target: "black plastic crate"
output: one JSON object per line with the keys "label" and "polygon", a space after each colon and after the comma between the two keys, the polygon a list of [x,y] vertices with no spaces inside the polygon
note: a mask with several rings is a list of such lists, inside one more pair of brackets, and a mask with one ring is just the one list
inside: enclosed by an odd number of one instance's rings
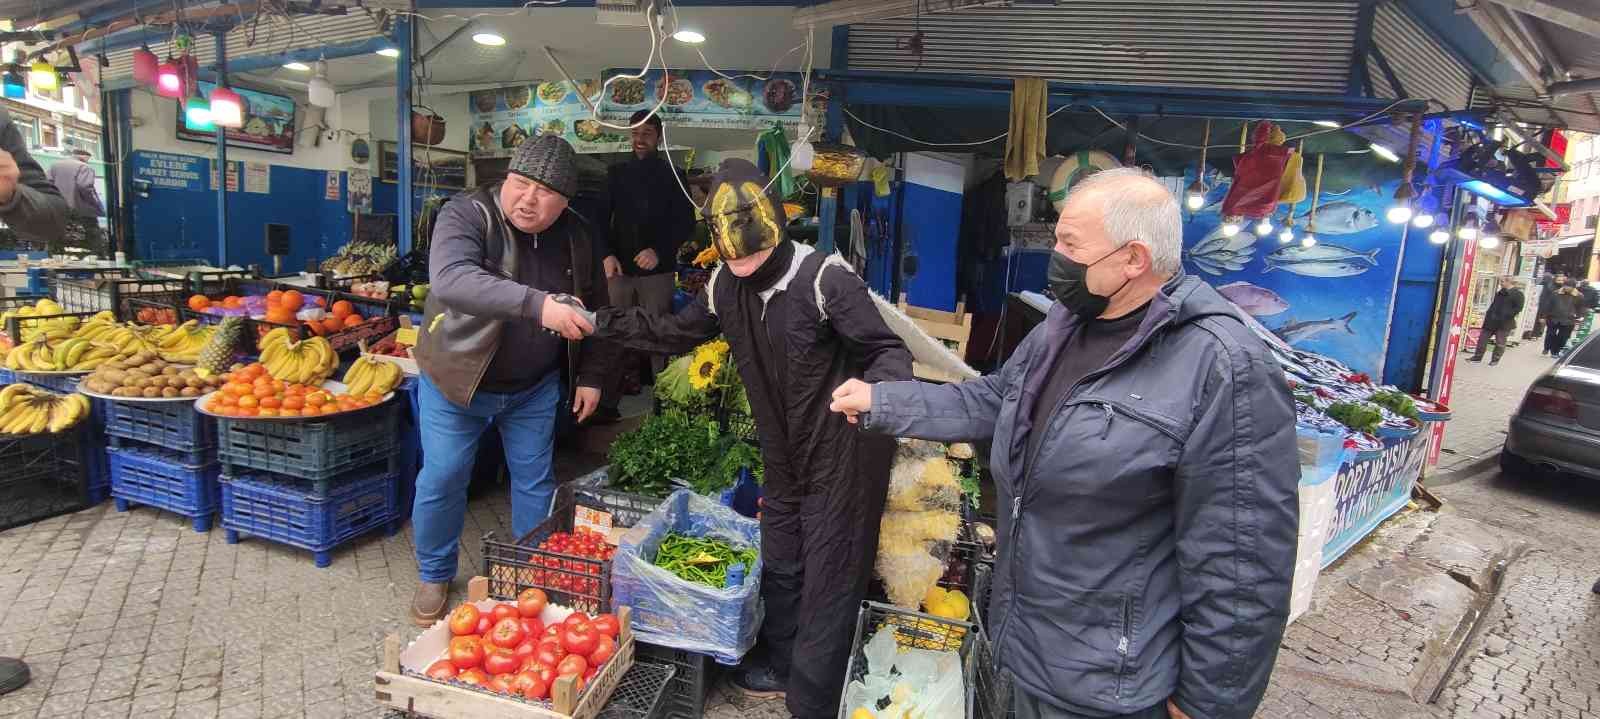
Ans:
{"label": "black plastic crate", "polygon": [[319,297],[323,302],[323,308],[330,311],[337,301],[347,301],[365,321],[360,325],[324,335],[335,351],[342,354],[357,352],[362,341],[372,344],[398,329],[399,304],[385,299],[375,299],[335,290],[295,287],[280,284],[279,289],[296,289],[308,298]]}
{"label": "black plastic crate", "polygon": [[[845,679],[846,692],[850,683],[862,679],[867,673],[864,646],[880,631],[894,631],[897,646],[903,649],[912,648],[959,653],[966,687],[966,716],[973,717],[976,672],[982,639],[975,625],[902,609],[889,605],[868,601],[862,603],[857,620],[850,658]],[[847,693],[840,697],[840,716],[850,716]]]}
{"label": "black plastic crate", "polygon": [[77,431],[58,434],[16,435],[0,435],[0,487],[0,531],[91,507],[89,489],[80,449],[85,428],[81,423]]}
{"label": "black plastic crate", "polygon": [[[624,675],[596,719],[647,719],[662,716],[659,712],[666,692],[676,673],[675,666],[639,660],[636,654],[636,661]],[[636,647],[644,646],[636,643]]]}
{"label": "black plastic crate", "polygon": [[80,324],[87,321],[96,315],[99,311],[90,311],[68,312],[46,315],[20,316],[12,316],[7,318],[4,324],[0,329],[15,345],[37,338],[33,337],[25,338],[26,331],[43,323],[53,319],[68,317],[76,318]]}
{"label": "black plastic crate", "polygon": [[109,446],[120,447],[126,444],[125,440],[158,446],[184,455],[191,464],[200,464],[210,461],[217,445],[217,421],[196,411],[193,402],[141,402],[105,400],[105,432]]}
{"label": "black plastic crate", "polygon": [[241,534],[301,548],[313,552],[315,565],[320,568],[330,566],[332,549],[380,527],[390,536],[399,530],[397,477],[388,467],[375,466],[355,471],[336,481],[325,496],[314,494],[294,479],[260,473],[241,476],[224,476],[221,480],[221,515],[227,544],[238,543]]}
{"label": "black plastic crate", "polygon": [[217,420],[218,454],[228,475],[238,475],[250,469],[324,483],[346,472],[381,461],[394,463],[398,429],[398,402],[389,402],[375,407],[311,420],[291,421],[226,418]]}
{"label": "black plastic crate", "polygon": [[1009,677],[998,667],[990,638],[980,630],[980,635],[978,639],[972,686],[973,699],[971,716],[981,719],[1007,719],[1015,716],[1013,704],[1013,686]]}
{"label": "black plastic crate", "polygon": [[150,299],[132,298],[126,303],[130,312],[129,316],[122,319],[136,322],[147,325],[176,325],[180,320],[180,315],[178,307],[168,303]]}
{"label": "black plastic crate", "polygon": [[631,527],[660,504],[657,500],[610,490],[575,487],[569,484],[561,487],[553,501],[552,514],[525,536],[514,542],[499,541],[491,531],[483,540],[484,576],[489,578],[489,596],[510,600],[529,587],[545,590],[553,602],[591,613],[611,611],[611,561],[540,550],[539,545],[556,532],[571,532],[574,527],[574,512],[580,505],[611,512],[614,527]]}
{"label": "black plastic crate", "polygon": [[675,671],[663,695],[660,708],[653,716],[662,719],[699,719],[703,716],[709,689],[712,684],[711,675],[715,663],[709,655],[636,641],[636,659],[641,662],[657,663],[673,667]]}
{"label": "black plastic crate", "polygon": [[82,278],[73,278],[54,271],[49,277],[50,293],[67,312],[94,312],[110,310],[120,318],[131,316],[129,301],[135,299],[178,306],[183,297],[184,284],[181,280],[147,279],[127,270],[118,270],[117,274]]}

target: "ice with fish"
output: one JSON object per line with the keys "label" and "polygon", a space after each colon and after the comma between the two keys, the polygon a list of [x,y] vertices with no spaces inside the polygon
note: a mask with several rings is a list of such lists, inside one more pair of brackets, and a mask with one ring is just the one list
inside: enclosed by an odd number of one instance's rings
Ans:
{"label": "ice with fish", "polygon": [[1279,295],[1271,290],[1246,282],[1239,281],[1218,287],[1217,291],[1230,301],[1250,315],[1258,317],[1280,314],[1289,308],[1288,303]]}
{"label": "ice with fish", "polygon": [[1341,235],[1358,233],[1378,226],[1378,215],[1372,210],[1348,201],[1336,201],[1319,206],[1313,214],[1310,210],[1298,216],[1297,221],[1304,227],[1312,228],[1317,235]]}
{"label": "ice with fish", "polygon": [[1362,274],[1378,265],[1377,256],[1382,248],[1364,252],[1337,245],[1327,244],[1318,244],[1311,247],[1292,245],[1273,251],[1264,258],[1267,266],[1263,273],[1278,269],[1305,276],[1330,278],[1344,277]]}
{"label": "ice with fish", "polygon": [[1357,312],[1353,311],[1340,317],[1302,322],[1289,322],[1277,328],[1274,332],[1285,342],[1292,346],[1309,340],[1320,334],[1330,331],[1341,330],[1348,334],[1355,334],[1350,325],[1351,321],[1357,316]]}
{"label": "ice with fish", "polygon": [[1224,236],[1221,227],[1214,229],[1187,252],[1187,258],[1197,269],[1212,275],[1220,275],[1228,271],[1241,271],[1254,256],[1257,237],[1252,233],[1240,232],[1231,237]]}

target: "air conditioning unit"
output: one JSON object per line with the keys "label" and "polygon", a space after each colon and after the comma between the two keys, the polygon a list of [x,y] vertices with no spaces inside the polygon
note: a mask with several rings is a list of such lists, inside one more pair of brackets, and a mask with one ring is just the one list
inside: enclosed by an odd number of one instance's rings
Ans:
{"label": "air conditioning unit", "polygon": [[604,26],[644,28],[649,26],[647,7],[647,0],[597,0],[596,5],[597,24]]}

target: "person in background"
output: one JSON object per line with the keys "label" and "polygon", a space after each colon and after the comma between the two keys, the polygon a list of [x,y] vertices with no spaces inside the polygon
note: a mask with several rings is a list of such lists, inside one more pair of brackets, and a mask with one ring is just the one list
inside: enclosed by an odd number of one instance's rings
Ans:
{"label": "person in background", "polygon": [[1584,308],[1589,311],[1593,311],[1600,308],[1600,290],[1598,290],[1591,284],[1589,280],[1580,280],[1578,288],[1584,299]]}
{"label": "person in background", "polygon": [[1481,362],[1485,353],[1485,348],[1490,341],[1495,342],[1495,349],[1489,365],[1497,365],[1505,351],[1510,332],[1515,327],[1524,304],[1523,292],[1517,287],[1515,276],[1507,275],[1501,277],[1499,283],[1500,287],[1485,313],[1475,352],[1470,361]]}
{"label": "person in background", "polygon": [[1559,275],[1557,288],[1552,292],[1547,317],[1547,328],[1543,350],[1541,356],[1559,357],[1566,347],[1583,305],[1583,298],[1574,281]]}
{"label": "person in background", "polygon": [[520,144],[504,180],[454,197],[440,211],[434,225],[430,253],[430,289],[415,355],[422,372],[418,390],[424,460],[417,478],[412,519],[420,582],[410,606],[411,620],[426,627],[444,615],[449,582],[457,572],[459,542],[465,518],[469,477],[481,435],[492,425],[499,427],[511,481],[512,527],[515,536],[524,536],[548,515],[555,482],[552,464],[554,431],[564,362],[576,385],[572,411],[581,422],[598,407],[600,379],[614,368],[615,358],[605,343],[585,340],[575,353],[566,342],[580,340],[593,329],[575,303],[597,308],[607,305],[603,273],[584,219],[568,208],[578,184],[574,149],[557,135],[542,135]]}
{"label": "person in background", "polygon": [[[607,240],[609,253],[604,259],[611,303],[615,307],[639,307],[654,314],[668,314],[672,311],[677,250],[690,237],[695,225],[695,208],[687,196],[684,175],[660,153],[662,120],[648,111],[640,111],[631,116],[633,158],[610,168],[607,194],[610,212]],[[624,377],[631,388],[639,371],[631,362],[625,362],[619,371],[608,373],[596,422],[605,424],[619,419],[618,404],[624,391]],[[649,369],[656,374],[665,366],[665,357],[656,353],[649,358]]]}
{"label": "person in background", "polygon": [[1181,273],[1182,219],[1174,193],[1136,168],[1099,171],[1074,186],[1061,213],[1047,277],[1057,302],[996,374],[956,384],[846,382],[835,391],[832,406],[870,432],[947,442],[994,441],[990,460],[999,498],[998,550],[988,617],[999,667],[1014,680],[1014,707],[1017,718],[1247,719],[1253,716],[1268,684],[1287,618],[1298,539],[1298,471],[1294,405],[1281,368],[1231,304],[1200,279]]}
{"label": "person in background", "polygon": [[67,226],[63,242],[65,246],[79,247],[101,255],[109,255],[108,248],[104,247],[98,220],[105,215],[105,208],[95,185],[96,171],[87,163],[93,157],[90,152],[81,148],[71,150],[71,157],[59,160],[53,164],[47,173],[50,180],[65,199],[69,209]]}
{"label": "person in background", "polygon": [[[25,143],[8,110],[0,106],[0,219],[20,232],[39,237],[59,237],[64,230],[67,214],[67,203],[39,165],[29,154]],[[30,671],[26,663],[17,658],[0,657],[0,696],[24,687],[30,680]]]}
{"label": "person in background", "polygon": [[1535,324],[1532,334],[1532,338],[1538,338],[1544,335],[1548,325],[1550,309],[1558,289],[1565,284],[1566,276],[1563,271],[1553,269],[1548,271],[1541,285]]}
{"label": "person in background", "polygon": [[862,280],[836,255],[825,254],[785,237],[783,205],[759,170],[746,160],[727,160],[719,167],[704,211],[718,255],[724,259],[695,300],[674,314],[650,312],[642,308],[615,308],[599,312],[597,336],[648,351],[676,355],[724,333],[750,403],[765,466],[761,520],[762,596],[765,609],[759,644],[732,676],[732,684],[751,696],[784,696],[791,715],[805,719],[836,717],[859,609],[873,575],[879,529],[895,447],[894,439],[860,434],[827,408],[828,392],[846,379],[891,380],[912,378],[912,357],[904,342],[886,325]]}

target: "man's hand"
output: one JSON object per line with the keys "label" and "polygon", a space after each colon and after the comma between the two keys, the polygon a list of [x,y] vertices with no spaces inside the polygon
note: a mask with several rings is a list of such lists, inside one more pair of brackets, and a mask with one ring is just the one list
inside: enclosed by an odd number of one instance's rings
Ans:
{"label": "man's hand", "polygon": [[857,379],[851,379],[838,387],[832,394],[831,411],[844,414],[850,423],[856,424],[859,420],[857,415],[871,411],[872,404],[872,385]]}
{"label": "man's hand", "polygon": [[1192,719],[1183,711],[1182,711],[1170,698],[1167,703],[1167,708],[1170,719]]}
{"label": "man's hand", "polygon": [[599,405],[601,393],[600,388],[579,386],[576,391],[572,409],[578,423],[583,423],[595,412]]}
{"label": "man's hand", "polygon": [[619,261],[614,255],[608,255],[603,259],[604,276],[608,279],[622,275],[622,269]]}
{"label": "man's hand", "polygon": [[560,335],[568,340],[577,341],[594,332],[594,327],[577,308],[556,300],[554,295],[548,295],[544,301],[541,313],[542,324],[547,329]]}
{"label": "man's hand", "polygon": [[634,259],[635,263],[641,270],[648,271],[654,270],[658,264],[658,258],[654,250],[647,248],[638,253]]}
{"label": "man's hand", "polygon": [[14,157],[8,152],[0,149],[0,204],[9,203],[13,197],[20,179],[20,169],[16,163]]}

